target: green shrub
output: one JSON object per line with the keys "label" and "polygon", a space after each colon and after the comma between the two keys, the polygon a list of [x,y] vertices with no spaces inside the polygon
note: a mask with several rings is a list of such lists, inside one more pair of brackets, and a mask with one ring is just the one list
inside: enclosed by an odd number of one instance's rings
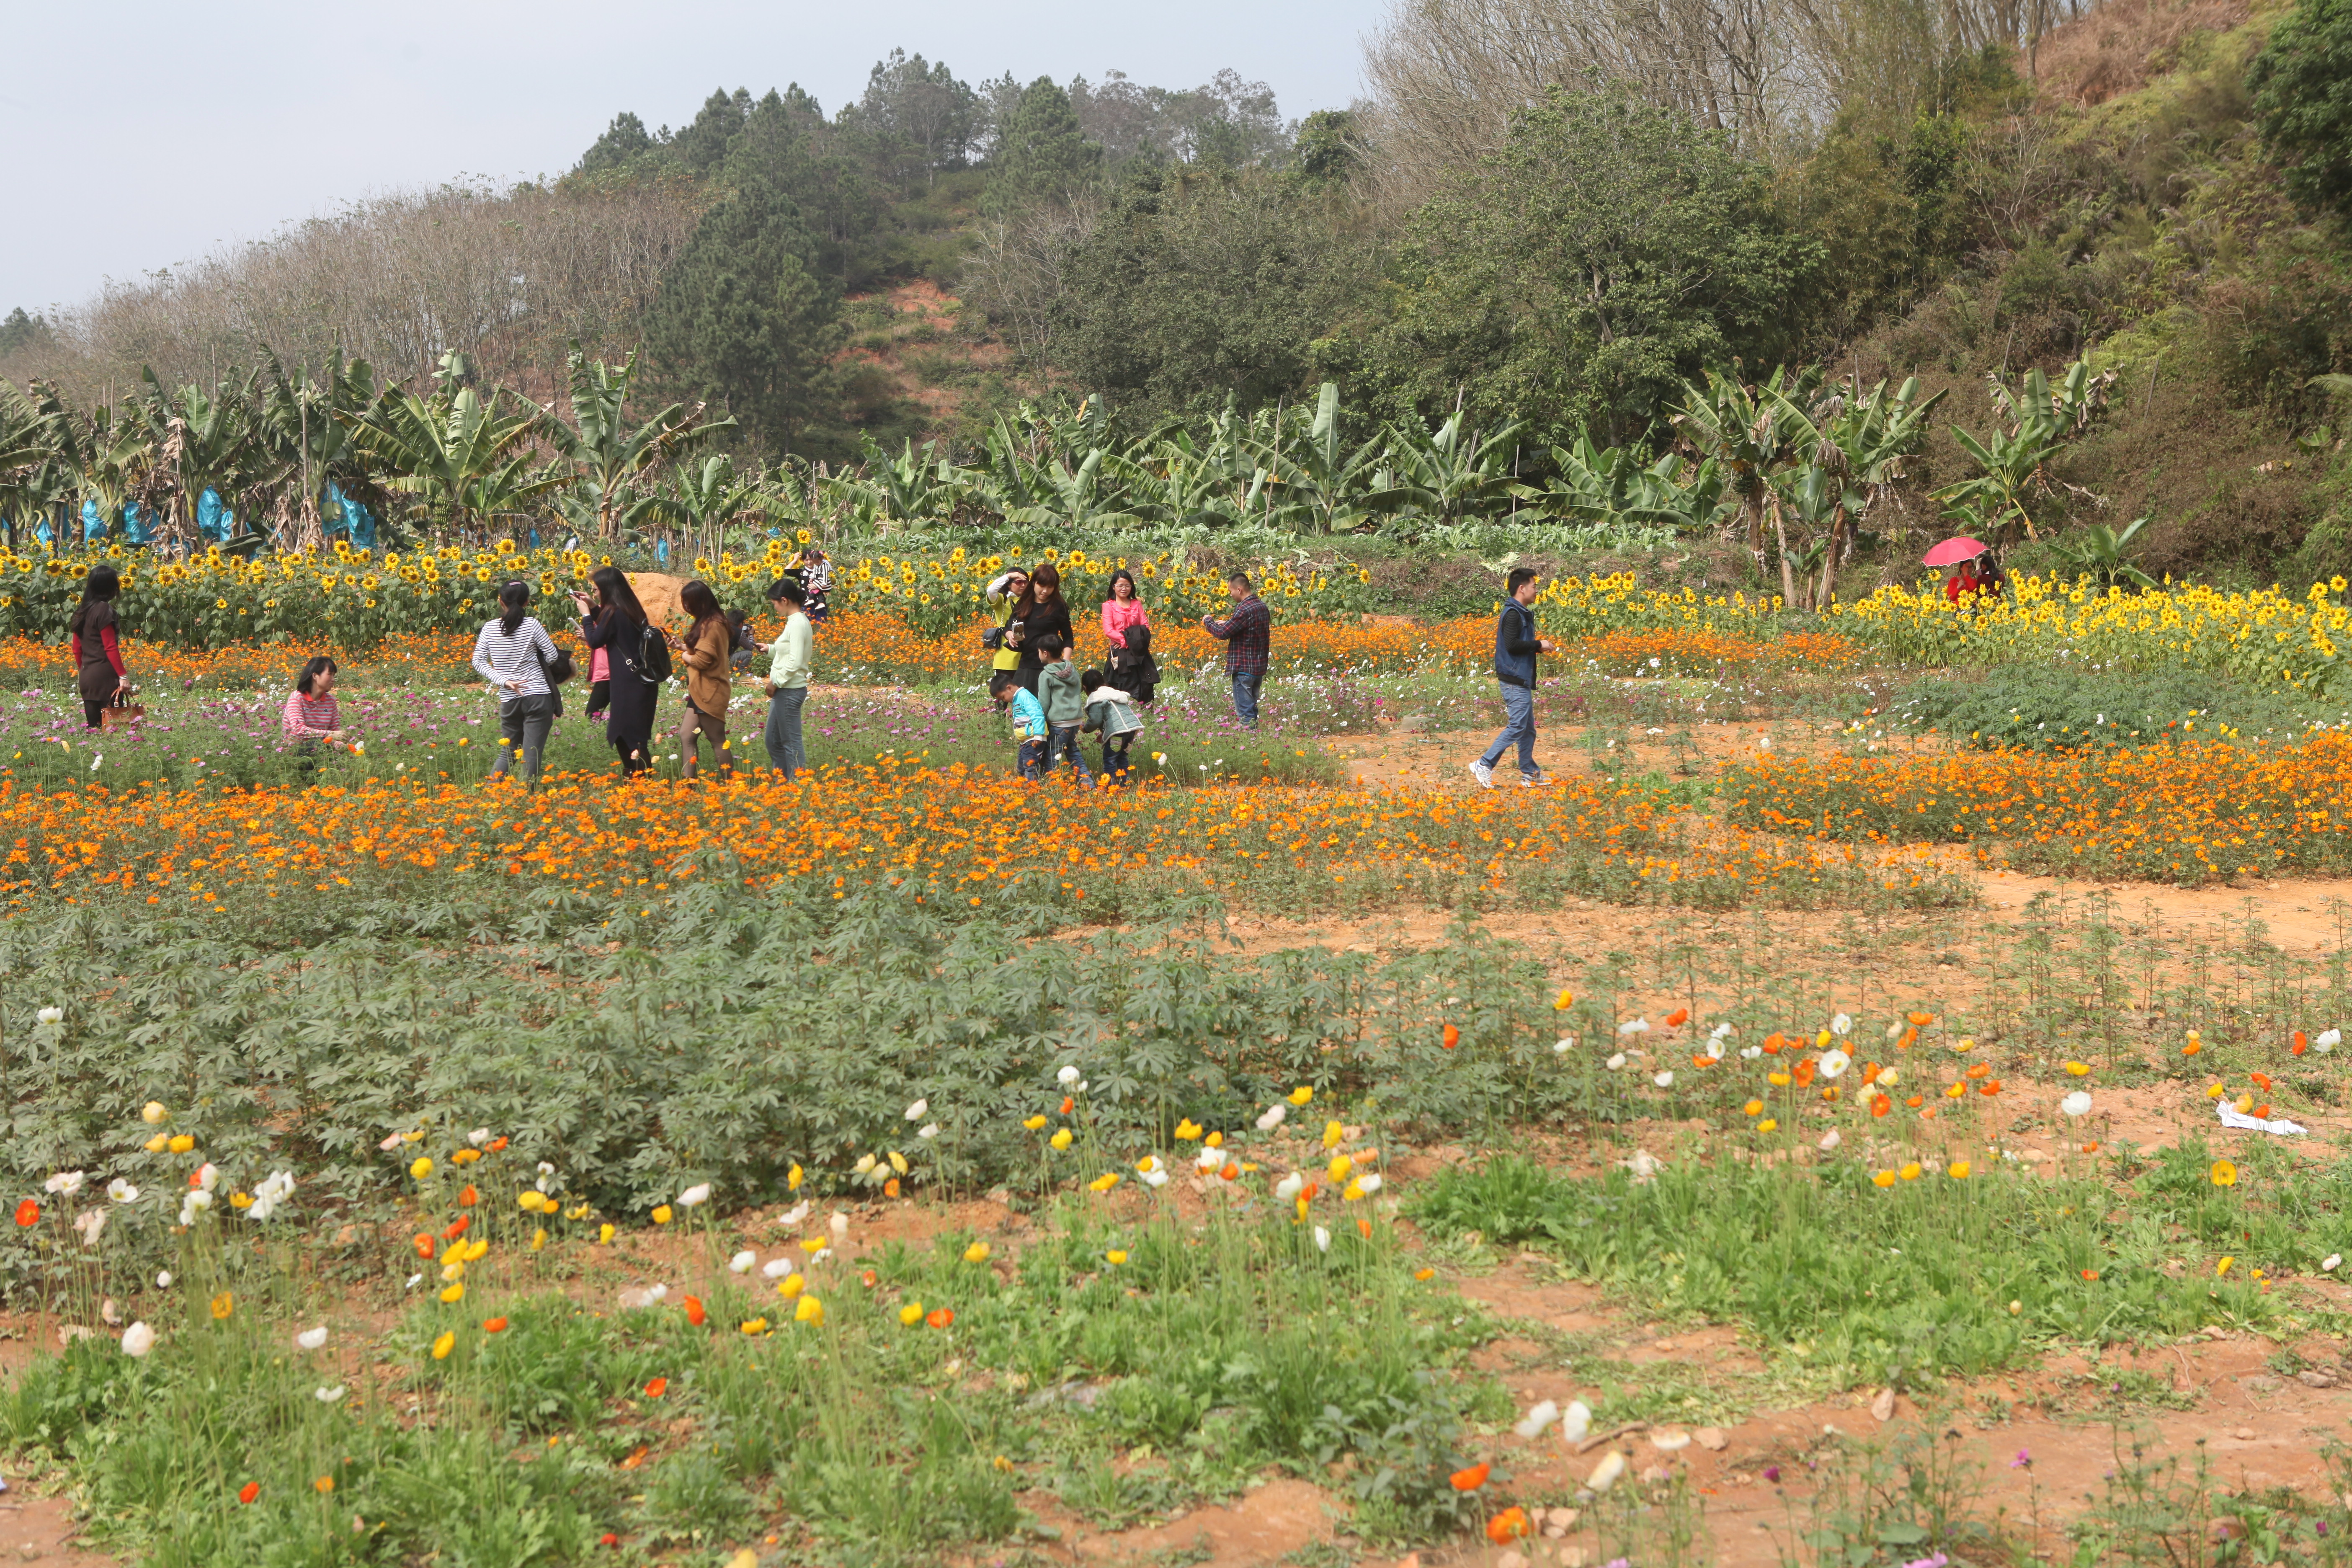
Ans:
{"label": "green shrub", "polygon": [[2217,673],[2183,669],[2126,673],[2094,673],[2055,669],[2002,668],[1921,680],[1899,696],[1888,710],[1891,724],[1942,733],[1974,746],[2046,752],[2147,745],[2190,732],[2221,731],[2249,739],[2300,735],[2317,717],[2317,711],[2282,694],[2252,689]]}

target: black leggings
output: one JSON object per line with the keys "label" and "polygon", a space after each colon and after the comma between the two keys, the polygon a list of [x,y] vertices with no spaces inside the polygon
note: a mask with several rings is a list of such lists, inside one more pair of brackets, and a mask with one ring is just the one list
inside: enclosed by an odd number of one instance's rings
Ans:
{"label": "black leggings", "polygon": [[650,734],[643,736],[628,736],[614,732],[610,738],[616,753],[621,759],[625,775],[633,775],[645,771],[651,765],[650,746]]}
{"label": "black leggings", "polygon": [[97,730],[102,727],[101,716],[104,710],[110,705],[110,700],[84,700],[82,706],[85,715],[87,729]]}

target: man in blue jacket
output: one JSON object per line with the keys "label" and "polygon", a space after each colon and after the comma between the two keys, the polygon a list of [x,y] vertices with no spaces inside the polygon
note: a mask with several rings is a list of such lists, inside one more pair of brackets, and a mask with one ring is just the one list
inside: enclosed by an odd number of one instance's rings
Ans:
{"label": "man in blue jacket", "polygon": [[1507,580],[1507,596],[1498,621],[1494,665],[1507,716],[1506,726],[1482,757],[1470,764],[1470,770],[1483,787],[1495,788],[1495,766],[1516,740],[1522,785],[1534,786],[1545,782],[1533,758],[1536,731],[1533,699],[1538,654],[1557,651],[1553,643],[1538,636],[1532,606],[1537,595],[1537,573],[1529,567],[1513,568]]}

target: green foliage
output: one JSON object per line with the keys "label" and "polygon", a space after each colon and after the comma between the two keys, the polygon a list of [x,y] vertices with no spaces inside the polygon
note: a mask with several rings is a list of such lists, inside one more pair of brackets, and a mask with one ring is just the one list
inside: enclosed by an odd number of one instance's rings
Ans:
{"label": "green foliage", "polygon": [[1085,136],[1067,93],[1049,78],[1042,76],[1024,89],[1002,129],[990,159],[986,202],[995,211],[1010,213],[1044,202],[1068,202],[1098,178],[1103,149]]}
{"label": "green foliage", "polygon": [[1559,89],[1517,118],[1508,142],[1416,213],[1406,228],[1393,320],[1376,337],[1369,374],[1394,405],[1427,411],[1462,399],[1479,423],[1527,418],[1540,436],[1566,442],[1588,428],[1622,442],[1643,434],[1660,403],[1704,363],[1737,354],[1769,360],[1786,344],[1787,298],[1802,288],[1819,261],[1819,242],[1788,232],[1771,207],[1761,170],[1734,153],[1727,138],[1616,86],[1594,84],[1585,90]]}
{"label": "green foliage", "polygon": [[832,353],[840,338],[837,289],[815,268],[815,247],[791,195],[770,179],[752,179],[707,213],[677,258],[665,272],[659,294],[646,315],[646,349],[663,384],[726,409],[740,422],[747,439],[761,449],[779,453],[824,406]]}
{"label": "green foliage", "polygon": [[2345,0],[2302,0],[2278,22],[2247,73],[2253,114],[2270,155],[2281,163],[2286,190],[2307,209],[2352,214],[2352,4]]}
{"label": "green foliage", "polygon": [[2104,673],[2034,668],[2002,668],[1916,683],[1889,707],[1889,722],[1940,732],[1978,748],[2052,752],[2152,745],[2181,737],[2185,723],[2202,731],[2232,731],[2250,737],[2290,737],[2305,731],[2312,717],[2302,705],[2276,691],[2247,688],[2221,674],[2184,669]]}
{"label": "green foliage", "polygon": [[2078,578],[2086,578],[2102,588],[2126,584],[2154,590],[2160,585],[2137,565],[2128,551],[2149,521],[2145,517],[2134,520],[2119,532],[2107,524],[2096,523],[2074,530],[2053,542],[2053,551],[2076,572]]}

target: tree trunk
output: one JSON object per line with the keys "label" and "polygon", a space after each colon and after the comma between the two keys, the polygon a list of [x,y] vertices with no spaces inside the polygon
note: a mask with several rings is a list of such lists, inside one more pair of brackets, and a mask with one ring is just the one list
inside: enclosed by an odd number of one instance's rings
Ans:
{"label": "tree trunk", "polygon": [[1818,598],[1818,606],[1825,611],[1834,601],[1834,587],[1837,571],[1845,542],[1847,513],[1841,506],[1833,512],[1830,537],[1825,552]]}
{"label": "tree trunk", "polygon": [[1781,511],[1776,496],[1770,503],[1771,519],[1778,547],[1783,590],[1783,608],[1801,608],[1793,567],[1790,557]]}

